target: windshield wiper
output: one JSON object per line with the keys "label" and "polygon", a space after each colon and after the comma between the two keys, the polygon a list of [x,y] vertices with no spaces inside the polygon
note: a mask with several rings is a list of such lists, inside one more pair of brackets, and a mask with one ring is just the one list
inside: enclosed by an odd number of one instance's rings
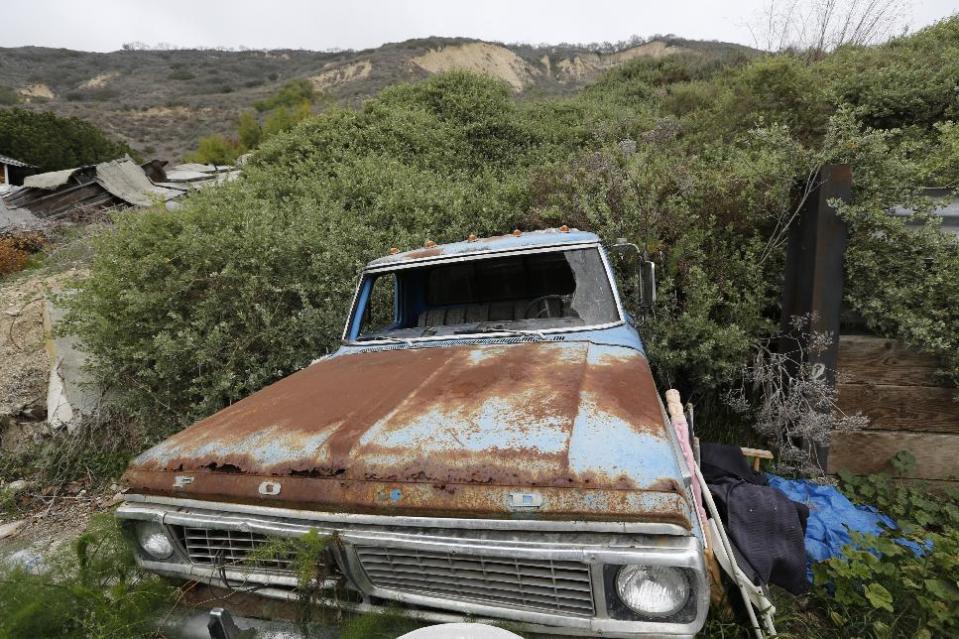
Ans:
{"label": "windshield wiper", "polygon": [[366,335],[358,337],[353,341],[357,342],[382,341],[393,343],[401,343],[411,347],[413,342],[408,338],[400,338],[389,336]]}
{"label": "windshield wiper", "polygon": [[533,335],[542,339],[546,339],[542,331],[523,329],[501,328],[487,326],[470,329],[462,329],[453,331],[454,335],[473,334],[502,333],[510,335],[525,336]]}

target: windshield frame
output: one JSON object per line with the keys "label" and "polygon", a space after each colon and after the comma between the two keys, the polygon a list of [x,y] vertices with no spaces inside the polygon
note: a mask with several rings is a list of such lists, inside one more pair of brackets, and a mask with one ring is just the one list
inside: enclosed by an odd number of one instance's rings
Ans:
{"label": "windshield frame", "polygon": [[358,314],[363,286],[369,276],[381,273],[391,273],[403,270],[441,264],[509,256],[588,249],[598,250],[614,300],[618,320],[583,326],[549,328],[523,331],[537,335],[580,332],[612,328],[624,324],[626,315],[607,254],[599,242],[572,242],[535,247],[495,250],[478,250],[474,252],[443,255],[413,260],[405,263],[393,263],[364,268],[357,283],[348,317],[341,338],[342,343],[351,346],[370,346],[396,343],[401,341],[410,345],[420,342],[457,341],[516,336],[517,330],[467,332],[454,334],[396,338],[387,336],[382,338],[357,340],[362,317]]}

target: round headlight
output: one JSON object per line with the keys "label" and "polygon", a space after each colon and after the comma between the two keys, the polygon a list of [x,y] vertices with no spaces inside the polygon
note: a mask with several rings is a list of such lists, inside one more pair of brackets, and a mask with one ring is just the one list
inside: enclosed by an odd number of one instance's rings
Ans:
{"label": "round headlight", "polygon": [[173,554],[174,549],[171,541],[162,527],[157,522],[142,522],[137,525],[136,531],[137,541],[145,553],[156,559],[161,560],[169,558]]}
{"label": "round headlight", "polygon": [[616,588],[619,599],[632,610],[642,615],[650,617],[668,617],[680,611],[687,603],[690,592],[688,580],[681,570],[676,568],[661,566],[641,566],[631,565],[621,567],[616,578]]}

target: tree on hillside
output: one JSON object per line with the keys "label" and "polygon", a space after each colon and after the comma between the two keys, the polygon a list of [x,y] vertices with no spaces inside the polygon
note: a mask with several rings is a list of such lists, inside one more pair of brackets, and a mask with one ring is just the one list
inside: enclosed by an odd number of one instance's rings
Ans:
{"label": "tree on hillside", "polygon": [[52,171],[111,160],[127,154],[137,155],[127,144],[110,139],[103,131],[91,124],[77,118],[61,118],[50,112],[35,112],[18,108],[0,110],[0,154],[7,155],[38,166],[42,171]]}
{"label": "tree on hillside", "polygon": [[313,85],[309,80],[301,78],[288,82],[275,94],[263,100],[257,101],[254,105],[257,111],[262,112],[270,111],[279,107],[296,107],[304,103],[312,104],[317,98]]}
{"label": "tree on hillside", "polygon": [[237,122],[237,130],[234,136],[215,134],[200,138],[197,149],[187,155],[187,159],[194,162],[218,164],[231,164],[242,154],[257,147],[262,142],[274,135],[289,129],[312,114],[313,104],[318,98],[311,82],[304,79],[297,79],[287,83],[276,93],[254,104],[256,111],[244,111]]}

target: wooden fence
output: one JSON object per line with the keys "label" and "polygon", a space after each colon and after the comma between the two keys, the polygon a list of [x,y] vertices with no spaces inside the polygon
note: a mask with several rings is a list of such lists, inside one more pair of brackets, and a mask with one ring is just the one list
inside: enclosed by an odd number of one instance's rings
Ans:
{"label": "wooden fence", "polygon": [[959,487],[959,403],[953,400],[959,389],[941,386],[934,375],[939,365],[935,358],[917,353],[896,341],[872,336],[844,335],[839,340],[838,368],[839,376],[839,407],[848,414],[862,413],[870,419],[869,428],[856,432],[833,434],[828,457],[829,473],[844,469],[858,473],[893,472],[888,461],[900,451],[908,451],[916,458],[917,466],[906,478],[947,482],[954,487]]}

